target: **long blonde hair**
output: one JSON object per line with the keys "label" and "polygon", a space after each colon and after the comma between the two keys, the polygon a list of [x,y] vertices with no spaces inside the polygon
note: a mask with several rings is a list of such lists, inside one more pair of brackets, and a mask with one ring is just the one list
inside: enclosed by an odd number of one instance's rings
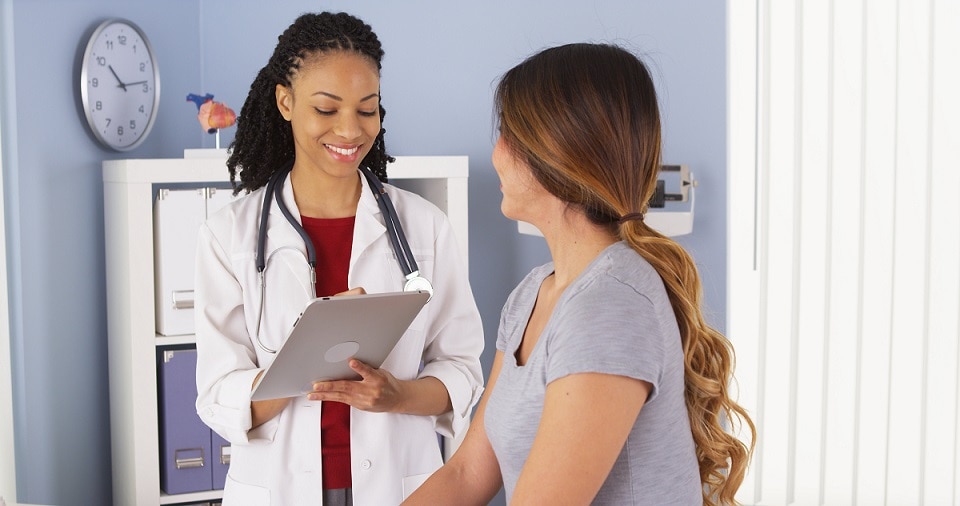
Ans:
{"label": "long blonde hair", "polygon": [[[705,322],[701,309],[702,287],[694,260],[680,245],[647,226],[641,219],[620,220],[623,216],[644,214],[658,180],[661,155],[660,117],[655,88],[646,66],[635,55],[619,47],[605,44],[570,44],[540,51],[506,73],[497,86],[495,104],[501,136],[513,152],[529,166],[534,176],[549,192],[586,214],[595,223],[608,227],[655,268],[663,280],[679,326],[685,361],[685,397],[704,490],[704,505],[736,504],[734,495],[742,482],[754,447],[756,429],[746,410],[730,397],[728,387],[733,378],[734,352],[730,340]],[[749,442],[741,441],[734,432],[745,427],[749,433]]]}

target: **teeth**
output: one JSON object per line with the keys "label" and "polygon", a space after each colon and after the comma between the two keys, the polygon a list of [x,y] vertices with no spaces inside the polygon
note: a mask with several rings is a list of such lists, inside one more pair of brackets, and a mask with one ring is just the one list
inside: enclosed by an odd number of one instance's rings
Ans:
{"label": "teeth", "polygon": [[327,148],[339,154],[348,156],[356,153],[359,148],[359,146],[347,149],[341,148],[334,146],[330,145],[326,145]]}

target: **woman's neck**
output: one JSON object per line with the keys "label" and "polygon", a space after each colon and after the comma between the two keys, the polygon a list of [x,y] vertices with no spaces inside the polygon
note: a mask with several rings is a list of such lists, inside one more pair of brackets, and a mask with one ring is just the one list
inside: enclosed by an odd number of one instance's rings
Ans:
{"label": "woman's neck", "polygon": [[554,265],[554,282],[552,286],[556,290],[561,291],[574,281],[591,262],[605,249],[620,240],[606,228],[590,222],[583,213],[567,210],[557,226],[549,227],[545,230],[541,229],[547,242]]}
{"label": "woman's neck", "polygon": [[301,215],[314,218],[343,218],[355,215],[362,188],[362,184],[358,173],[353,176],[340,178],[319,176],[314,174],[306,174],[293,169],[290,181],[293,188],[295,201]]}

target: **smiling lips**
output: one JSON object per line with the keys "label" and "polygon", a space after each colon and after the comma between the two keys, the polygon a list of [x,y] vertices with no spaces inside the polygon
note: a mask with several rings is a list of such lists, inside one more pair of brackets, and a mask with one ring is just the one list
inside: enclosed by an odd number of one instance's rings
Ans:
{"label": "smiling lips", "polygon": [[340,160],[350,162],[355,161],[361,145],[357,145],[350,147],[341,147],[329,144],[324,144],[324,145],[334,158]]}
{"label": "smiling lips", "polygon": [[327,144],[325,146],[332,151],[342,155],[349,156],[355,154],[358,150],[360,146],[355,146],[351,148],[342,148]]}

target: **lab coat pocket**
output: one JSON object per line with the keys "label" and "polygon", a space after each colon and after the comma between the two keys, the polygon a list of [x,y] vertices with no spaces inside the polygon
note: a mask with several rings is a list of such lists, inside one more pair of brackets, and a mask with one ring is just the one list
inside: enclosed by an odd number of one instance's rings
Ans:
{"label": "lab coat pocket", "polygon": [[263,487],[242,483],[235,480],[228,474],[221,503],[225,506],[269,506],[270,502],[270,493],[269,489]]}
{"label": "lab coat pocket", "polygon": [[404,501],[432,475],[431,473],[422,473],[424,474],[413,475],[402,478],[402,495]]}

